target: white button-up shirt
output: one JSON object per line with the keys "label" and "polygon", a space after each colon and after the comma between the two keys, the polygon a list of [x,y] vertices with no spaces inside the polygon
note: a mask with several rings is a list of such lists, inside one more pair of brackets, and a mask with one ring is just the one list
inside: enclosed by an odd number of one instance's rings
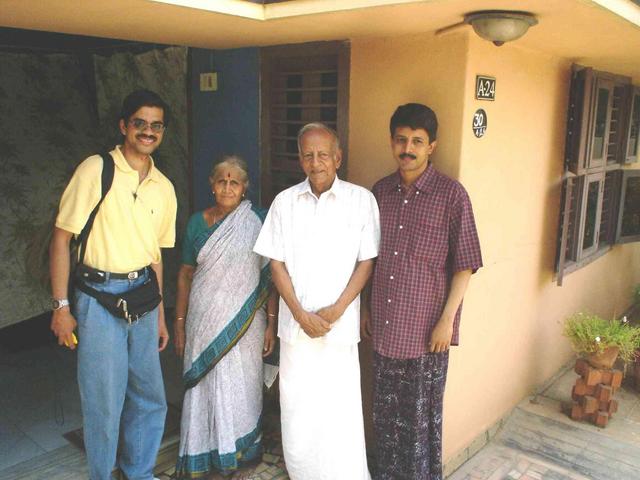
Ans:
{"label": "white button-up shirt", "polygon": [[[372,193],[364,188],[336,178],[330,189],[317,197],[313,193],[308,179],[282,192],[274,199],[254,248],[255,253],[285,263],[298,299],[304,309],[313,312],[335,303],[348,284],[357,262],[377,257],[380,237],[379,213],[377,203]],[[323,338],[329,343],[352,344],[359,342],[359,319],[360,300],[359,296],[348,306],[343,315]],[[279,309],[278,335],[283,341],[294,343],[303,338],[309,339],[293,317],[287,305],[281,297]]]}

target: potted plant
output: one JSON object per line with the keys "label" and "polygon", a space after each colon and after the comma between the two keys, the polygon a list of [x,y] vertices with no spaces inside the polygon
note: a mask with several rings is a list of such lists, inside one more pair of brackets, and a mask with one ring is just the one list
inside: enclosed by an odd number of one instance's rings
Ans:
{"label": "potted plant", "polygon": [[611,368],[618,357],[627,363],[634,359],[636,350],[640,348],[640,328],[629,325],[626,318],[607,320],[593,314],[579,312],[566,319],[564,326],[564,335],[569,338],[573,349],[582,356],[595,368]]}
{"label": "potted plant", "polygon": [[[633,304],[629,312],[631,323],[634,325],[640,325],[640,284],[638,284],[634,290]],[[636,353],[635,361],[632,370],[635,385],[636,389],[640,390],[640,345]]]}

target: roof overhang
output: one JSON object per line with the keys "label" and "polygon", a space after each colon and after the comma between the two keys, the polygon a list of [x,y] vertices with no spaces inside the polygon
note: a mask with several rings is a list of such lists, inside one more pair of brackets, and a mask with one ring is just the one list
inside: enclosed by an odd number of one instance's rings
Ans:
{"label": "roof overhang", "polygon": [[0,5],[0,26],[158,43],[218,49],[374,37],[384,37],[434,32],[462,21],[464,14],[479,10],[515,10],[532,12],[540,22],[514,44],[635,78],[640,82],[640,4],[631,0],[396,0],[293,0],[266,4],[240,0],[110,0],[106,2],[92,2],[72,0],[49,0],[42,2],[19,0],[1,0]]}

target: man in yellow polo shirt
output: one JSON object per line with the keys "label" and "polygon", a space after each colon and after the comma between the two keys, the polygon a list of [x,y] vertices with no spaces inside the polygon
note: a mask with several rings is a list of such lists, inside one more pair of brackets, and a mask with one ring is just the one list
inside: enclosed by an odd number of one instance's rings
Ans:
{"label": "man in yellow polo shirt", "polygon": [[[154,310],[133,323],[113,315],[88,294],[76,290],[74,317],[70,311],[67,288],[70,271],[69,245],[72,237],[80,233],[101,197],[102,158],[95,154],[82,162],[76,170],[62,197],[50,248],[53,309],[51,328],[61,344],[75,349],[74,329],[78,331],[78,374],[83,416],[84,438],[91,480],[108,480],[116,461],[129,480],[151,480],[164,426],[166,404],[159,355],[169,341],[162,303]],[[125,140],[111,152],[115,166],[112,186],[99,208],[87,242],[82,271],[90,272],[89,286],[99,291],[116,294],[135,289],[147,280],[153,268],[162,292],[162,267],[161,248],[173,248],[175,241],[176,198],[172,184],[154,165],[151,154],[160,145],[168,119],[168,107],[158,95],[148,90],[132,92],[124,101],[118,126]],[[122,424],[122,445],[117,449]]]}

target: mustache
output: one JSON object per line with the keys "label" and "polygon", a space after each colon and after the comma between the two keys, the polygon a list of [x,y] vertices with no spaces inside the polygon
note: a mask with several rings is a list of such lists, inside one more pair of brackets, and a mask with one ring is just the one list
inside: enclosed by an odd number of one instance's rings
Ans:
{"label": "mustache", "polygon": [[135,138],[142,139],[149,139],[155,141],[157,140],[157,137],[153,135],[139,134],[135,136],[137,137]]}
{"label": "mustache", "polygon": [[400,158],[404,160],[404,159],[409,158],[413,160],[414,160],[417,158],[416,155],[409,153],[403,153],[399,155]]}

